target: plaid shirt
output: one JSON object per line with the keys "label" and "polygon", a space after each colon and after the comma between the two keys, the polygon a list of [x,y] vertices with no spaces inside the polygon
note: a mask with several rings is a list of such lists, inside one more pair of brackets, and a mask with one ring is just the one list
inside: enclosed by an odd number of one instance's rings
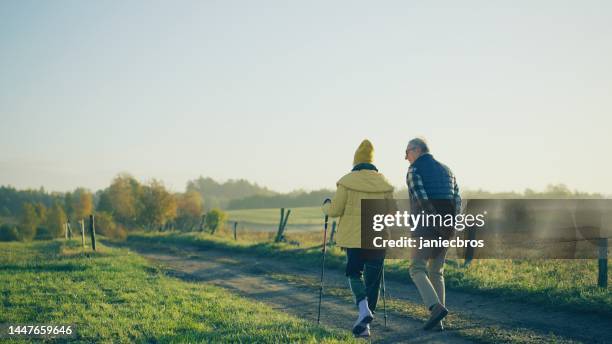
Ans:
{"label": "plaid shirt", "polygon": [[[436,213],[430,202],[421,202],[424,200],[429,200],[429,198],[423,184],[421,176],[411,168],[410,168],[407,175],[407,183],[409,196],[411,203],[418,204],[420,208],[430,213]],[[454,197],[456,214],[460,213],[462,201],[459,190],[459,188],[454,175],[452,175],[453,193],[453,197]]]}

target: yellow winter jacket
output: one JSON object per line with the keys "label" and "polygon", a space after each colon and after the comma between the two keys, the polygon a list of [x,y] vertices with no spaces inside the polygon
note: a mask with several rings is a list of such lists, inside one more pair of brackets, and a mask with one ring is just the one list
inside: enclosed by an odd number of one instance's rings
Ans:
{"label": "yellow winter jacket", "polygon": [[361,199],[393,199],[393,187],[382,174],[375,171],[366,169],[351,172],[342,177],[337,183],[337,190],[331,202],[332,203],[325,203],[322,208],[323,212],[331,217],[339,217],[335,239],[338,246],[348,248],[361,248]]}

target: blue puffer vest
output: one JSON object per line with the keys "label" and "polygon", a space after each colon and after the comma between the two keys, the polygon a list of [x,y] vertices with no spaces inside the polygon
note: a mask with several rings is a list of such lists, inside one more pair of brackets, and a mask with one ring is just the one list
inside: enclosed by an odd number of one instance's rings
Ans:
{"label": "blue puffer vest", "polygon": [[439,162],[430,154],[427,153],[420,156],[409,168],[420,176],[424,185],[423,185],[429,199],[433,200],[450,199],[454,199],[454,192],[455,182],[453,173],[447,166]]}
{"label": "blue puffer vest", "polygon": [[[448,214],[455,215],[457,207],[455,203],[455,179],[451,170],[445,165],[434,159],[432,155],[427,153],[420,156],[410,167],[409,172],[418,174],[421,178],[428,200],[419,202],[413,199],[413,194],[410,195],[411,201],[411,209],[413,213],[421,213],[422,210],[428,213],[432,210],[439,214],[444,215]],[[421,227],[412,233],[413,236],[420,236],[428,238],[435,238],[442,237],[447,239],[451,237],[454,232],[452,227],[447,228],[439,226],[435,227]]]}

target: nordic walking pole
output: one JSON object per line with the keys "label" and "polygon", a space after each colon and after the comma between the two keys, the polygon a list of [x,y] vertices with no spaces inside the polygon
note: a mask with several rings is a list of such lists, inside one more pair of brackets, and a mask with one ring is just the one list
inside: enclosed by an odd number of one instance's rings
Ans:
{"label": "nordic walking pole", "polygon": [[321,306],[323,290],[324,272],[325,259],[326,253],[326,248],[327,246],[326,239],[328,224],[328,215],[325,215],[324,222],[324,233],[322,251],[322,256],[321,275],[319,293],[318,313],[317,318],[317,324],[321,323],[320,322]]}
{"label": "nordic walking pole", "polygon": [[384,273],[384,260],[383,258],[382,271],[382,289],[384,317],[384,326],[387,327],[387,318],[386,299],[386,289]]}

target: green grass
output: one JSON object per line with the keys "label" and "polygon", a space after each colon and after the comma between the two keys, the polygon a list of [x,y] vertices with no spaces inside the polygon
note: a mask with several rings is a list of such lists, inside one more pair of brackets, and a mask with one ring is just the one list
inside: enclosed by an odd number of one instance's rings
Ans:
{"label": "green grass", "polygon": [[77,324],[78,342],[246,342],[349,342],[353,340],[349,333],[327,329],[274,310],[263,304],[241,298],[219,288],[169,277],[139,256],[123,249],[113,249],[100,245],[98,252],[82,254],[77,242],[52,241],[28,243],[0,243],[0,288],[2,299],[0,306],[0,323],[57,324]]}
{"label": "green grass", "polygon": [[[263,225],[278,226],[280,218],[280,208],[268,208],[266,209],[255,209],[233,210],[227,211],[229,217],[229,221],[235,221]],[[288,224],[295,225],[318,225],[322,224],[322,215],[320,207],[300,207],[296,208],[291,208],[291,213],[289,217]]]}
{"label": "green grass", "polygon": [[[447,288],[481,294],[487,294],[509,300],[518,300],[560,309],[583,312],[597,313],[607,316],[612,316],[612,292],[597,287],[597,261],[593,260],[475,260],[469,267],[463,268],[461,260],[451,260],[446,264],[445,273]],[[285,261],[289,261],[316,266],[321,262],[320,242],[315,240],[321,233],[288,233],[288,239],[300,241],[300,246],[264,241],[262,235],[253,235],[254,240],[245,234],[241,240],[234,241],[224,236],[214,236],[204,233],[166,233],[162,234],[152,233],[132,233],[127,240],[137,243],[187,245],[216,248],[267,257],[281,258]],[[385,269],[386,277],[410,283],[408,272],[408,260],[388,260]],[[344,255],[339,248],[334,247],[329,252],[325,265],[329,268],[342,270],[344,266]],[[612,284],[612,274],[609,274],[609,284]]]}

